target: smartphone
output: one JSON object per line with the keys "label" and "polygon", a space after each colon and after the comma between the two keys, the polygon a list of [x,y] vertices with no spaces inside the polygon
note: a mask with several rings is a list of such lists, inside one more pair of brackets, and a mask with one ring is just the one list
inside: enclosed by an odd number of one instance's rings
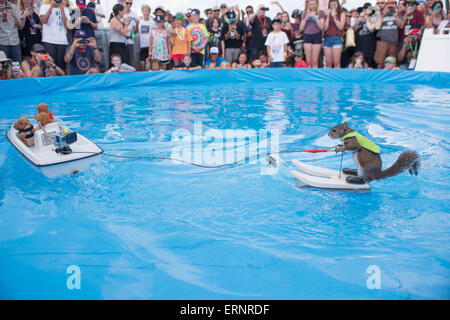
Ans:
{"label": "smartphone", "polygon": [[20,63],[18,62],[12,62],[12,68],[13,70],[17,70],[20,69]]}

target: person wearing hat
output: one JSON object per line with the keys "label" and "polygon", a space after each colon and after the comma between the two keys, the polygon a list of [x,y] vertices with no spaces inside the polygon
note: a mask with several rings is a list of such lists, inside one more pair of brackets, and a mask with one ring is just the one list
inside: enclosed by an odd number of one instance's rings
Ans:
{"label": "person wearing hat", "polygon": [[247,28],[244,22],[238,20],[235,10],[229,10],[226,15],[229,23],[228,32],[225,33],[225,42],[224,40],[225,48],[225,59],[231,63],[236,61],[238,57],[241,50],[245,51],[245,44],[247,33]]}
{"label": "person wearing hat", "polygon": [[150,37],[148,56],[150,60],[155,59],[161,62],[164,69],[165,69],[170,60],[171,54],[171,47],[170,43],[169,34],[165,28],[165,20],[163,15],[157,15],[154,20],[156,26],[155,29],[151,30]]}
{"label": "person wearing hat", "polygon": [[39,11],[41,23],[43,24],[42,35],[42,43],[46,51],[54,60],[56,65],[64,71],[66,66],[64,59],[65,52],[68,45],[67,37],[68,21],[70,21],[70,13],[64,2],[58,4],[53,0],[48,4],[42,4]]}
{"label": "person wearing hat", "polygon": [[192,38],[191,51],[192,64],[194,67],[199,66],[203,66],[204,61],[205,49],[206,44],[209,42],[209,34],[205,25],[199,23],[200,17],[200,11],[197,9],[193,9],[191,12],[191,24],[187,28],[187,30],[190,34]]}
{"label": "person wearing hat", "polygon": [[24,23],[24,18],[25,18],[16,5],[12,3],[5,0],[0,0],[0,50],[4,52],[6,56],[10,58],[14,61],[21,61],[21,50],[19,36],[19,30],[22,30]]}
{"label": "person wearing hat", "polygon": [[7,57],[4,51],[0,51],[0,80],[6,80],[11,79],[11,59],[7,58]]}
{"label": "person wearing hat", "polygon": [[96,19],[98,27],[102,27],[103,25],[103,20],[106,18],[105,11],[99,0],[89,0],[89,1],[87,4],[87,8],[91,9],[94,12]]}
{"label": "person wearing hat", "polygon": [[210,54],[209,59],[206,60],[204,66],[205,69],[218,69],[216,70],[225,69],[231,66],[229,64],[224,58],[220,57],[219,56],[219,50],[217,47],[213,47],[211,48],[210,49]]}
{"label": "person wearing hat", "polygon": [[389,56],[385,58],[384,63],[384,70],[400,70],[400,68],[396,66],[396,58],[392,56]]}
{"label": "person wearing hat", "polygon": [[96,17],[94,11],[87,9],[87,7],[86,0],[76,0],[76,5],[80,12],[81,23],[79,28],[76,28],[82,30],[83,30],[88,38],[95,37],[95,30],[98,28],[97,23]]}
{"label": "person wearing hat", "polygon": [[293,66],[295,62],[296,53],[301,52],[303,52],[303,39],[302,35],[300,31],[300,26],[299,24],[295,24],[293,28],[293,34],[291,39],[288,45],[288,65],[289,65]]}
{"label": "person wearing hat", "polygon": [[204,10],[205,17],[208,19],[212,17],[213,13],[212,8],[208,8]]}
{"label": "person wearing hat", "polygon": [[177,66],[181,64],[184,56],[191,53],[191,46],[192,38],[191,33],[187,31],[187,29],[183,27],[184,19],[184,15],[180,12],[174,16],[174,28],[170,40],[172,47],[172,55],[171,57],[175,66]]}
{"label": "person wearing hat", "polygon": [[265,43],[268,57],[271,68],[279,68],[283,67],[283,63],[285,62],[285,56],[287,52],[287,46],[289,41],[285,32],[281,31],[281,20],[275,17],[272,22],[273,31],[269,33]]}
{"label": "person wearing hat", "polygon": [[34,44],[30,50],[31,54],[31,58],[26,58],[22,61],[21,68],[26,78],[43,77],[62,76],[66,73],[59,67],[55,64],[51,56],[46,52],[44,47],[40,44]]}
{"label": "person wearing hat", "polygon": [[67,50],[65,57],[65,62],[69,64],[69,74],[72,75],[99,73],[99,70],[97,66],[101,61],[102,58],[96,44],[95,38],[88,37],[85,31],[80,29],[75,31],[74,36],[74,40],[71,46]]}
{"label": "person wearing hat", "polygon": [[413,25],[407,37],[403,41],[400,49],[398,55],[399,67],[403,70],[414,70],[416,64],[421,42],[421,31],[420,25]]}
{"label": "person wearing hat", "polygon": [[266,11],[269,9],[263,6],[265,5],[259,5],[257,12],[249,16],[249,20],[251,27],[252,31],[252,35],[251,46],[252,44],[251,57],[252,59],[256,59],[261,51],[265,51],[265,42],[267,38],[269,32],[272,26],[271,23],[272,23],[270,18],[266,16]]}
{"label": "person wearing hat", "polygon": [[399,36],[399,32],[403,27],[403,22],[401,17],[398,13],[395,2],[389,1],[389,5],[385,4],[382,10],[380,18],[376,23],[375,27],[377,30],[377,41],[376,50],[374,55],[374,59],[379,69],[384,69],[384,61],[386,57],[391,56],[396,57],[398,53]]}

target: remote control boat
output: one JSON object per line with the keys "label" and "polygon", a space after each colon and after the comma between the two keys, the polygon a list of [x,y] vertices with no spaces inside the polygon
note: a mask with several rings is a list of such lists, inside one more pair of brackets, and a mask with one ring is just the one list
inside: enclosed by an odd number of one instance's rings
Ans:
{"label": "remote control boat", "polygon": [[[64,164],[73,162],[100,154],[104,151],[101,148],[87,138],[71,130],[64,124],[60,120],[38,128],[34,133],[34,145],[30,147],[24,144],[19,137],[19,131],[12,126],[6,133],[8,139],[15,148],[28,160],[34,165],[38,167],[45,167],[60,164]],[[80,170],[75,166],[72,171]]]}

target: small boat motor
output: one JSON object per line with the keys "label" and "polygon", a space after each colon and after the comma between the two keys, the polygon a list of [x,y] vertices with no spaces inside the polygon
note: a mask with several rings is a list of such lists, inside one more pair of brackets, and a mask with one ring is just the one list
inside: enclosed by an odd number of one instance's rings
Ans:
{"label": "small boat motor", "polygon": [[64,132],[59,134],[55,136],[55,144],[56,148],[55,151],[56,153],[69,154],[72,152],[70,145],[71,144],[77,141],[77,136],[76,132],[72,132],[68,133],[65,129]]}

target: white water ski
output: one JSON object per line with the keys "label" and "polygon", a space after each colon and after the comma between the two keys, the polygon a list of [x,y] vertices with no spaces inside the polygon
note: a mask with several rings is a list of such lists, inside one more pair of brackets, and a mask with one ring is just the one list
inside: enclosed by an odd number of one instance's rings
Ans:
{"label": "white water ski", "polygon": [[310,165],[297,160],[292,160],[293,164],[300,170],[291,170],[294,177],[302,182],[307,185],[318,188],[333,189],[361,190],[370,189],[370,185],[366,183],[364,184],[352,184],[347,182],[346,179],[347,175],[342,173],[339,178],[339,171],[319,167]]}

